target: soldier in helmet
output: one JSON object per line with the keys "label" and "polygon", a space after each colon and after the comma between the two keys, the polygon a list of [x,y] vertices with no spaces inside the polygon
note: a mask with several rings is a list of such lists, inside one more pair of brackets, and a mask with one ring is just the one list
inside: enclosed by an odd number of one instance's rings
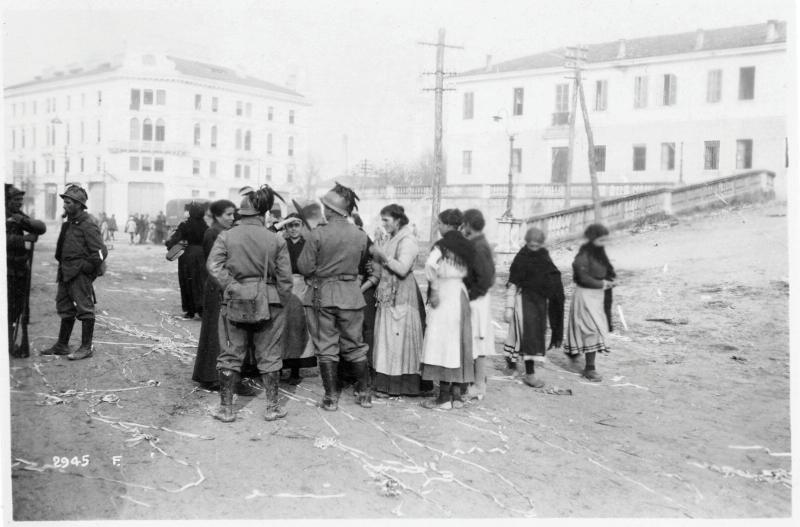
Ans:
{"label": "soldier in helmet", "polygon": [[[234,388],[239,380],[249,341],[253,342],[257,366],[266,390],[267,406],[264,419],[270,421],[287,416],[287,411],[278,404],[278,387],[282,353],[281,344],[285,321],[283,306],[288,301],[293,285],[289,254],[284,238],[268,230],[265,225],[265,215],[272,207],[276,194],[269,186],[265,185],[259,189],[249,192],[243,197],[239,214],[241,218],[237,225],[219,234],[207,259],[207,271],[224,292],[219,321],[220,352],[217,361],[221,402],[216,418],[224,422],[235,421],[232,398]],[[227,319],[227,300],[241,283],[266,280],[270,319],[253,323],[235,323]]]}
{"label": "soldier in helmet", "polygon": [[[6,240],[8,320],[9,352],[14,357],[24,358],[29,356],[29,347],[28,334],[31,267],[33,252],[33,243],[37,241],[38,235],[45,234],[46,228],[45,223],[31,218],[21,211],[25,192],[9,184],[5,184]],[[15,332],[21,335],[21,341],[18,346],[14,340]]]}
{"label": "soldier in helmet", "polygon": [[[102,240],[99,227],[92,220],[86,209],[87,194],[84,189],[76,185],[71,185],[60,196],[63,200],[64,217],[57,243],[55,257],[59,263],[57,274],[58,288],[56,298],[56,307],[61,320],[61,326],[57,343],[47,350],[42,351],[42,355],[67,355],[68,360],[77,360],[91,357],[93,353],[92,343],[95,320],[95,298],[93,283],[101,271],[101,264],[107,256],[107,250]],[[72,353],[68,344],[76,318],[82,322],[81,346]]]}
{"label": "soldier in helmet", "polygon": [[358,279],[359,265],[367,250],[367,235],[347,220],[356,205],[357,195],[349,188],[337,185],[320,199],[328,222],[310,231],[297,263],[298,270],[304,275],[309,286],[303,299],[310,332],[316,351],[325,394],[320,405],[324,410],[337,411],[340,387],[337,371],[339,358],[350,364],[352,373],[358,380],[356,402],[367,409],[372,406],[369,384],[369,373],[367,361],[367,346],[363,340],[362,333],[364,300]]}

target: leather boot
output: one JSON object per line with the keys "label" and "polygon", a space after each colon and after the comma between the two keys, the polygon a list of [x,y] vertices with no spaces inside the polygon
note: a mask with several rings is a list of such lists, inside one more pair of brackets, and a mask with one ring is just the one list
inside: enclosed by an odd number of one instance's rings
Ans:
{"label": "leather boot", "polygon": [[272,421],[286,416],[288,412],[284,408],[279,405],[279,381],[280,371],[263,374],[261,377],[266,390],[266,400],[267,404],[264,416],[266,421]]}
{"label": "leather boot", "polygon": [[71,353],[68,343],[72,332],[75,321],[75,318],[62,318],[60,328],[58,340],[53,346],[40,352],[43,355],[67,355]]}
{"label": "leather boot", "polygon": [[218,373],[219,377],[220,391],[220,406],[218,412],[213,416],[217,419],[224,422],[233,422],[235,419],[235,413],[233,407],[233,399],[234,387],[238,382],[240,377],[239,373],[232,370],[222,369]]}
{"label": "leather boot", "polygon": [[359,362],[350,363],[351,371],[357,380],[355,389],[356,393],[356,403],[365,408],[372,408],[372,397],[370,385],[370,375],[367,361],[364,360]]}
{"label": "leather boot", "polygon": [[82,323],[82,340],[81,345],[75,352],[71,353],[66,357],[70,360],[79,360],[91,357],[93,354],[93,349],[92,344],[95,321],[94,319],[86,319],[81,321]]}
{"label": "leather boot", "polygon": [[334,362],[319,362],[319,368],[325,393],[320,405],[324,410],[335,411],[338,409],[338,403],[340,392],[340,388],[337,373],[338,363]]}
{"label": "leather boot", "polygon": [[601,382],[602,378],[596,371],[595,364],[596,352],[588,352],[584,354],[585,360],[585,367],[582,373],[582,376],[592,382]]}

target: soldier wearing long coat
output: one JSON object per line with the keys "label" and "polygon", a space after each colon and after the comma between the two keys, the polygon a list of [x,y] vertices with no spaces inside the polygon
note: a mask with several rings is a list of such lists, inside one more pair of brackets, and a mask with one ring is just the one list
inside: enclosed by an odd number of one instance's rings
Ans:
{"label": "soldier wearing long coat", "polygon": [[9,352],[13,357],[24,358],[29,356],[28,326],[30,313],[29,304],[31,282],[33,246],[39,235],[46,233],[46,226],[43,222],[33,219],[22,211],[24,192],[10,184],[5,184],[5,191],[7,282]]}

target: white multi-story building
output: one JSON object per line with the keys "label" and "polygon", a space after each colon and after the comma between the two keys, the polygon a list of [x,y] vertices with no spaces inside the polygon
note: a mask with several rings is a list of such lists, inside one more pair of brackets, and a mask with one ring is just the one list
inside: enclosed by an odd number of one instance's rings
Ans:
{"label": "white multi-story building", "polygon": [[[599,182],[658,182],[693,183],[753,168],[773,170],[782,179],[788,165],[787,116],[792,106],[788,86],[791,70],[787,55],[785,22],[771,21],[762,24],[650,37],[589,45],[582,74],[585,97],[596,150],[596,166]],[[569,119],[573,90],[572,71],[565,66],[564,49],[511,60],[462,73],[451,82],[456,91],[448,97],[446,128],[448,183],[504,182],[511,158],[516,183],[562,183],[567,175]],[[588,143],[578,102],[572,182],[589,182]],[[508,147],[513,136],[513,151]]]}
{"label": "white multi-story building", "polygon": [[27,190],[26,208],[40,218],[53,220],[61,213],[58,197],[66,183],[78,182],[89,191],[89,212],[115,214],[118,219],[134,213],[154,214],[165,210],[165,201],[178,198],[216,199],[237,197],[241,186],[267,184],[290,195],[300,191],[307,160],[309,104],[296,90],[250,77],[226,67],[152,53],[127,53],[113,61],[85,68],[75,66],[49,72],[30,81],[5,87],[6,179]]}

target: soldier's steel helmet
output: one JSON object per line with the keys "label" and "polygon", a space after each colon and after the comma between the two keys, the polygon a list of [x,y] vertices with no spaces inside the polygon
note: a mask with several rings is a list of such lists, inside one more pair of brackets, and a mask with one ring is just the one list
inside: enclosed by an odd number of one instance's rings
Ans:
{"label": "soldier's steel helmet", "polygon": [[78,202],[86,209],[86,202],[88,199],[88,195],[84,189],[75,185],[71,185],[73,186],[68,187],[64,193],[65,194],[60,194],[60,198],[69,198]]}

